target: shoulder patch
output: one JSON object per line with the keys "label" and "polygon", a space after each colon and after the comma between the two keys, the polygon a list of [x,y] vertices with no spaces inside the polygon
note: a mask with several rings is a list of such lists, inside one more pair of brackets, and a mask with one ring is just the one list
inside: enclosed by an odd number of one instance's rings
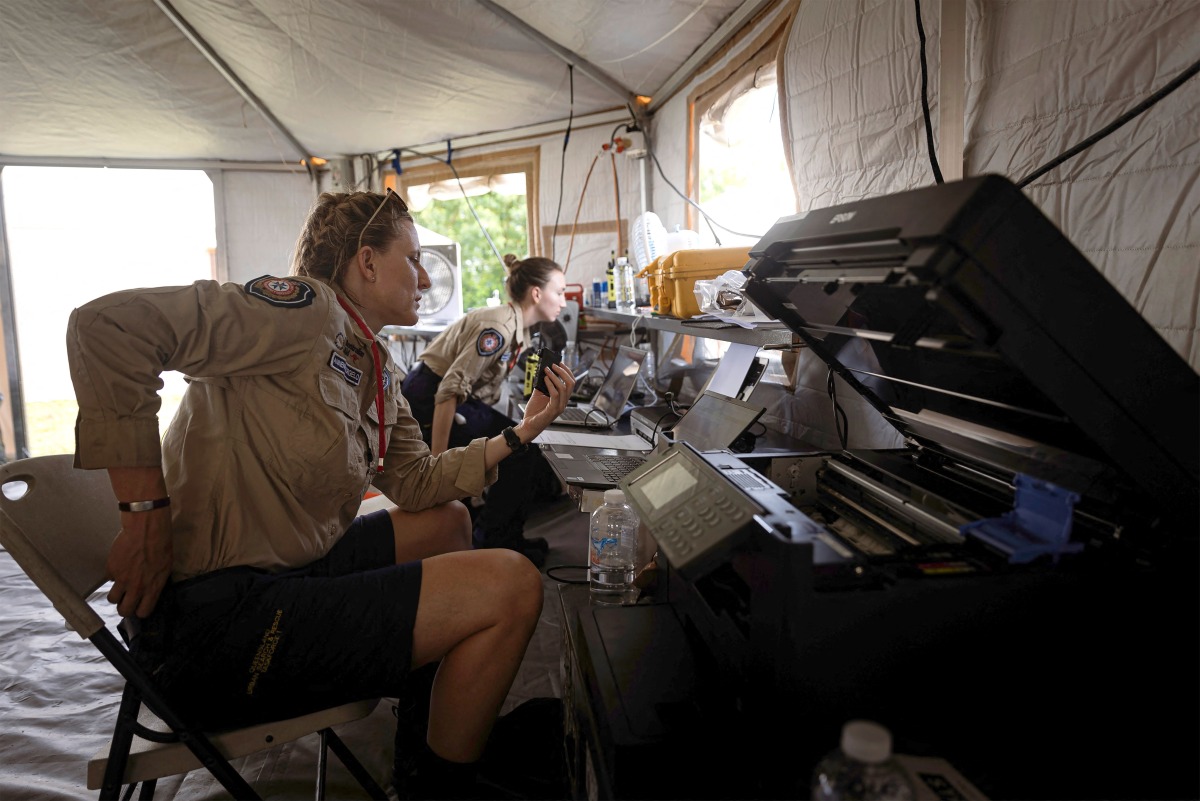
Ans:
{"label": "shoulder patch", "polygon": [[503,346],[505,341],[503,335],[497,330],[493,328],[486,328],[479,334],[476,344],[477,353],[481,356],[489,356],[498,352]]}
{"label": "shoulder patch", "polygon": [[269,275],[264,275],[245,284],[244,288],[247,294],[257,297],[275,306],[297,308],[310,305],[315,297],[315,292],[311,286],[303,281],[293,278],[274,277]]}

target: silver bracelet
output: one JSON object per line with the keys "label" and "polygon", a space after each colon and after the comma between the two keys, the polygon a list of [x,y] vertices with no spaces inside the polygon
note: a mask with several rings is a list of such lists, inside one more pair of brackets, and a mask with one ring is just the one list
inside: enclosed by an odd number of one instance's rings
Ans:
{"label": "silver bracelet", "polygon": [[157,499],[141,501],[125,502],[117,502],[118,509],[123,512],[143,512],[165,507],[170,506],[170,498],[168,496]]}

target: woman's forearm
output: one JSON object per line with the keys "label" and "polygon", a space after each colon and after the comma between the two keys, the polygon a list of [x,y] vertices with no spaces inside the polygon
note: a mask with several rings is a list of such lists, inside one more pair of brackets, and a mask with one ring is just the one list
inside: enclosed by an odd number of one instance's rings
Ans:
{"label": "woman's forearm", "polygon": [[437,455],[448,449],[449,436],[456,408],[456,402],[453,398],[439,402],[435,405],[432,422],[430,446],[432,454]]}

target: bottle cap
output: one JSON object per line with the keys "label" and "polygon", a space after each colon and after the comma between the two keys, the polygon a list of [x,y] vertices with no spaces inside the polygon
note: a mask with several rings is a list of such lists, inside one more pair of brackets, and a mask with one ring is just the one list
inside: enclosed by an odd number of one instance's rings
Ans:
{"label": "bottle cap", "polygon": [[623,504],[625,500],[624,492],[620,489],[616,488],[613,488],[605,490],[603,498],[605,503]]}
{"label": "bottle cap", "polygon": [[867,763],[877,763],[885,761],[891,756],[892,740],[890,733],[886,728],[874,722],[862,720],[854,720],[846,723],[843,727],[841,739],[841,749],[848,757]]}

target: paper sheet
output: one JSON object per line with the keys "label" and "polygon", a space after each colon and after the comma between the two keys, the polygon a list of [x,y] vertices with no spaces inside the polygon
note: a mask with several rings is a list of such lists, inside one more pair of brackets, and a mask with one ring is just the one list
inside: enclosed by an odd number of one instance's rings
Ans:
{"label": "paper sheet", "polygon": [[607,448],[628,450],[649,451],[652,446],[638,435],[634,434],[621,435],[572,432],[561,430],[545,430],[533,441],[538,444],[561,445],[573,445],[597,448]]}

